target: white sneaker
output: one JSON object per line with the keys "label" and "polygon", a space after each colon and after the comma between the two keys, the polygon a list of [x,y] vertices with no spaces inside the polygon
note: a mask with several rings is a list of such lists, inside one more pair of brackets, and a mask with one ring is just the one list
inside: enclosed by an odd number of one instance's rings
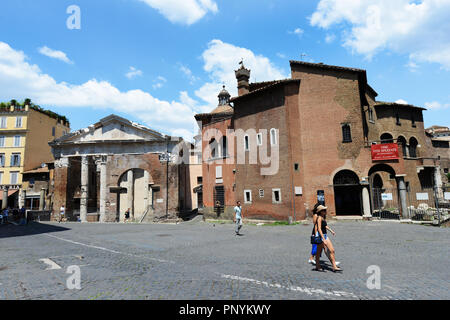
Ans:
{"label": "white sneaker", "polygon": [[313,260],[309,259],[308,262],[309,263],[315,265],[316,264],[315,260]]}
{"label": "white sneaker", "polygon": [[338,265],[339,267],[340,263],[339,261],[335,261],[337,267]]}

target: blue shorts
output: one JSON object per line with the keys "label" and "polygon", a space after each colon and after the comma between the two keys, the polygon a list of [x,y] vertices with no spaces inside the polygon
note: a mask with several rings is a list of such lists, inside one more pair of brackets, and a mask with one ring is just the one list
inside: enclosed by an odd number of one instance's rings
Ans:
{"label": "blue shorts", "polygon": [[[311,255],[316,255],[317,251],[317,245],[315,244],[313,244],[312,247]],[[326,241],[327,239],[327,234],[324,234],[324,237]],[[316,236],[318,235],[317,233]]]}

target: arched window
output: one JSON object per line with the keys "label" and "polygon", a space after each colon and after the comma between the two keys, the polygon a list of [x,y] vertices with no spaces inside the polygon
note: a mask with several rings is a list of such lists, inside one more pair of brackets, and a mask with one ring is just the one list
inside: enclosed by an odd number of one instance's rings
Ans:
{"label": "arched window", "polygon": [[413,137],[411,137],[409,141],[409,156],[415,158],[417,157],[417,150],[418,140]]}
{"label": "arched window", "polygon": [[406,140],[403,136],[399,136],[397,140],[397,144],[401,147],[403,155],[403,157],[407,157],[408,156],[407,153],[407,144]]}
{"label": "arched window", "polygon": [[349,124],[346,124],[342,125],[342,130],[343,142],[352,142],[351,133],[351,129]]}
{"label": "arched window", "polygon": [[227,137],[225,136],[221,139],[222,155],[223,157],[227,157],[228,156],[227,143]]}
{"label": "arched window", "polygon": [[383,133],[380,138],[382,144],[389,143],[393,143],[393,138],[391,134],[387,133]]}
{"label": "arched window", "polygon": [[273,128],[270,131],[270,137],[271,145],[276,145],[278,141],[277,136],[277,130]]}
{"label": "arched window", "polygon": [[249,137],[250,136],[246,135],[244,137],[244,149],[245,151],[249,151]]}
{"label": "arched window", "polygon": [[368,109],[368,113],[369,121],[374,121],[373,112],[373,110],[369,105]]}

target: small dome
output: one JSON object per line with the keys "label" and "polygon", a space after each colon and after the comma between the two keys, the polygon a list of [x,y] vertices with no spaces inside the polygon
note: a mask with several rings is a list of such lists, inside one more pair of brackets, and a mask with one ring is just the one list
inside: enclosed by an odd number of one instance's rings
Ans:
{"label": "small dome", "polygon": [[223,89],[222,90],[219,94],[218,96],[219,100],[219,106],[221,106],[228,105],[231,96],[227,90],[225,89],[225,85],[223,85]]}

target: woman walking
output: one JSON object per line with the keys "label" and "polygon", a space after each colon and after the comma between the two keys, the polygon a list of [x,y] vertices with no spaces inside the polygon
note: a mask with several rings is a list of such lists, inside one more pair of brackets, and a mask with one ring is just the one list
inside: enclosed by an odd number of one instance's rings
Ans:
{"label": "woman walking", "polygon": [[333,272],[342,271],[336,264],[335,257],[335,251],[333,245],[331,241],[327,235],[327,229],[334,235],[336,234],[332,229],[328,227],[326,220],[326,211],[327,207],[320,205],[317,208],[317,220],[314,226],[315,234],[316,236],[320,236],[322,243],[317,245],[316,262],[316,271],[323,271],[320,265],[320,254],[324,248],[328,249],[330,256],[330,261],[332,264]]}
{"label": "woman walking", "polygon": [[[312,246],[311,255],[308,261],[308,263],[315,265],[316,263],[315,259],[316,260],[315,256],[317,252],[317,244],[312,244]],[[313,225],[315,225],[317,220],[318,215],[317,214],[317,209],[320,204],[321,206],[320,202],[319,202],[315,204],[312,211],[313,217]],[[331,257],[329,252],[327,248],[324,248],[324,251],[330,262],[331,262]],[[340,262],[339,261],[335,261],[336,265],[339,266]],[[331,228],[330,231],[331,233]]]}

